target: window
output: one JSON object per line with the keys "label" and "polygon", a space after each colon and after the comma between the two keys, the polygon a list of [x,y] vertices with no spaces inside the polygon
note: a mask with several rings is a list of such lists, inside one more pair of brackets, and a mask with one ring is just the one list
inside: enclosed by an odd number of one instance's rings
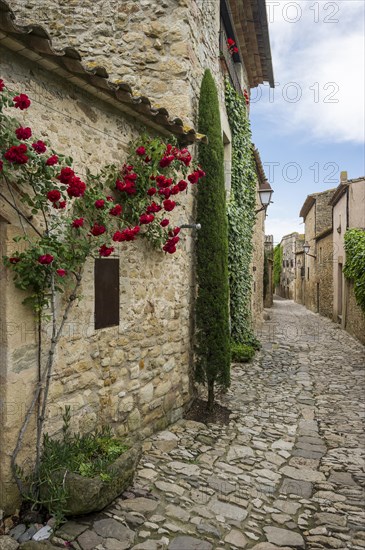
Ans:
{"label": "window", "polygon": [[119,259],[113,258],[111,259],[96,259],[94,269],[94,282],[95,304],[95,329],[99,329],[119,325]]}

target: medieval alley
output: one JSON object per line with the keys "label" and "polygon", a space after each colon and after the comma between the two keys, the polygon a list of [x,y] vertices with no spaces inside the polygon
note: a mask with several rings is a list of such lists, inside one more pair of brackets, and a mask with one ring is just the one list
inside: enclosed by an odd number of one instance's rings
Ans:
{"label": "medieval alley", "polygon": [[58,535],[83,550],[97,549],[172,550],[215,550],[242,549],[269,550],[295,548],[316,548],[359,549],[365,546],[365,521],[362,501],[364,483],[362,433],[364,382],[364,347],[332,322],[290,301],[277,299],[271,312],[271,319],[265,322],[261,336],[264,347],[251,364],[232,366],[232,387],[219,401],[231,410],[228,424],[205,424],[183,419],[144,442],[144,450],[133,488],[126,492],[101,514],[64,524]]}

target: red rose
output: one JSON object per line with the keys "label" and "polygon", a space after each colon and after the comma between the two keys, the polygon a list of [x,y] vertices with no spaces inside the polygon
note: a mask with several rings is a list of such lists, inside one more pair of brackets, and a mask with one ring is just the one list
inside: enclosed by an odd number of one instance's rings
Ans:
{"label": "red rose", "polygon": [[100,209],[104,208],[105,202],[103,199],[99,199],[95,201],[95,204],[94,202],[96,208]]}
{"label": "red rose", "polygon": [[59,159],[57,155],[51,155],[46,161],[46,165],[51,166],[57,164]]}
{"label": "red rose", "polygon": [[66,184],[70,184],[72,180],[75,175],[74,171],[70,168],[69,167],[65,167],[63,168],[62,168],[60,173],[57,177],[61,182],[62,183]]}
{"label": "red rose", "polygon": [[167,199],[163,201],[163,205],[165,210],[167,211],[171,211],[175,208],[176,204],[175,202],[169,199]]}
{"label": "red rose", "polygon": [[40,264],[47,265],[51,264],[53,262],[54,258],[53,256],[49,254],[44,254],[46,255],[41,255],[38,259],[38,261]]}
{"label": "red rose", "polygon": [[71,197],[79,197],[84,195],[86,188],[86,184],[82,181],[81,181],[79,177],[74,176],[71,181],[67,190],[68,195]]}
{"label": "red rose", "polygon": [[5,86],[5,84],[3,80],[1,78],[0,81],[0,92],[4,90]]}
{"label": "red rose", "polygon": [[147,193],[149,196],[153,196],[155,193],[156,195],[157,189],[153,187],[152,187],[148,189]]}
{"label": "red rose", "polygon": [[106,229],[103,225],[100,225],[96,223],[95,222],[93,226],[91,229],[91,234],[94,236],[98,236],[104,233],[105,233]]}
{"label": "red rose", "polygon": [[39,154],[43,153],[45,152],[47,148],[45,143],[43,141],[39,140],[38,141],[32,144],[32,148]]}
{"label": "red rose", "polygon": [[3,161],[0,160],[0,173],[3,169]]}
{"label": "red rose", "polygon": [[12,146],[6,151],[4,155],[5,159],[12,163],[21,164],[26,164],[29,159],[27,155],[24,154],[27,152],[27,147],[25,144],[21,144],[18,146]]}
{"label": "red rose", "polygon": [[227,42],[228,46],[232,46],[235,45],[235,41],[231,38],[227,38]]}
{"label": "red rose", "polygon": [[178,160],[187,166],[189,166],[191,162],[192,158],[190,152],[189,153],[188,149],[185,148],[181,150],[180,150],[177,155]]}
{"label": "red rose", "polygon": [[155,213],[159,212],[162,208],[162,207],[154,202],[152,202],[148,207],[147,205],[147,210],[146,208],[147,213]]}
{"label": "red rose", "polygon": [[199,175],[197,171],[194,172],[188,176],[188,178],[189,182],[193,184],[197,183],[199,179]]}
{"label": "red rose", "polygon": [[178,237],[173,237],[175,238],[168,239],[163,248],[164,251],[170,254],[172,254],[176,252],[176,245],[179,239]]}
{"label": "red rose", "polygon": [[149,163],[152,159],[148,156],[146,156],[144,160],[145,163]]}
{"label": "red rose", "polygon": [[114,247],[108,247],[104,244],[100,247],[99,251],[99,255],[105,257],[107,257],[111,255],[114,250]]}
{"label": "red rose", "polygon": [[67,271],[63,269],[57,269],[56,272],[60,277],[63,277],[67,275]]}
{"label": "red rose", "polygon": [[206,176],[206,174],[200,167],[197,171],[198,177],[199,179],[202,178]]}
{"label": "red rose", "polygon": [[82,227],[84,224],[84,218],[81,218],[73,220],[72,225],[72,227],[77,228]]}
{"label": "red rose", "polygon": [[61,197],[61,192],[55,189],[48,192],[47,195],[48,200],[53,203],[58,202]]}
{"label": "red rose", "polygon": [[188,184],[185,180],[180,180],[177,185],[178,185],[179,189],[182,192],[183,191],[187,188]]}
{"label": "red rose", "polygon": [[15,130],[16,137],[20,140],[23,140],[31,138],[32,132],[30,127],[20,127]]}
{"label": "red rose", "polygon": [[176,185],[172,187],[171,190],[171,195],[175,195],[179,193],[180,191],[180,189],[178,185]]}
{"label": "red rose", "polygon": [[168,167],[175,159],[176,158],[172,155],[167,155],[169,156],[164,156],[160,161],[159,163],[160,167]]}
{"label": "red rose", "polygon": [[154,215],[152,214],[141,214],[139,218],[141,224],[148,224],[154,221]]}
{"label": "red rose", "polygon": [[169,231],[169,235],[170,237],[174,237],[175,235],[175,237],[180,233],[181,229],[180,227],[175,227],[175,228]]}
{"label": "red rose", "polygon": [[112,239],[117,242],[130,241],[131,241],[135,240],[136,236],[140,230],[140,226],[135,226],[135,227],[131,229],[129,228],[125,229],[122,231],[116,231]]}
{"label": "red rose", "polygon": [[165,218],[166,219],[163,219],[160,223],[160,225],[163,227],[167,227],[165,226],[169,225],[169,220]]}
{"label": "red rose", "polygon": [[15,264],[19,262],[20,261],[22,260],[18,257],[11,257],[10,256],[9,261],[11,264]]}
{"label": "red rose", "polygon": [[117,203],[114,207],[109,210],[110,215],[115,216],[117,216],[121,214],[122,212],[122,206],[118,204]]}
{"label": "red rose", "polygon": [[169,188],[159,189],[159,194],[165,196],[166,200],[167,199],[169,198],[171,194],[171,190]]}
{"label": "red rose", "polygon": [[114,202],[114,198],[111,196],[107,196],[106,199],[111,202]]}
{"label": "red rose", "polygon": [[66,206],[66,201],[59,201],[61,202],[56,203],[58,202],[53,203],[53,207],[57,209],[64,209]]}
{"label": "red rose", "polygon": [[141,146],[136,149],[136,154],[139,156],[143,156],[146,154],[146,150],[145,147]]}
{"label": "red rose", "polygon": [[13,99],[15,108],[19,108],[21,110],[27,109],[30,105],[31,103],[28,96],[25,94],[20,94],[19,96],[15,96]]}

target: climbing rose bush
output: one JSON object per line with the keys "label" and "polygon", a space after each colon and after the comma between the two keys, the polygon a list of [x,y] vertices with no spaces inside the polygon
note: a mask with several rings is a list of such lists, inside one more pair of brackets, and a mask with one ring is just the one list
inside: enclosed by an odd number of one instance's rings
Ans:
{"label": "climbing rose bush", "polygon": [[12,109],[27,111],[31,106],[31,99],[24,93],[14,94],[6,87],[6,83],[0,79],[0,174],[5,185],[1,186],[0,195],[18,214],[24,234],[15,240],[27,242],[10,257],[4,257],[5,265],[14,272],[15,285],[30,294],[26,299],[38,312],[47,305],[50,288],[62,292],[68,287],[71,279],[78,276],[87,257],[108,257],[114,252],[116,243],[133,241],[139,238],[146,238],[166,253],[173,254],[177,251],[179,227],[171,227],[170,213],[180,206],[179,194],[187,192],[188,185],[196,185],[206,175],[200,166],[193,166],[191,155],[187,148],[180,148],[159,138],[152,139],[144,136],[131,146],[127,160],[121,167],[115,164],[106,166],[95,176],[86,168],[83,176],[74,169],[72,158],[55,151],[47,140],[42,140],[35,136],[31,127],[19,123],[13,115]]}

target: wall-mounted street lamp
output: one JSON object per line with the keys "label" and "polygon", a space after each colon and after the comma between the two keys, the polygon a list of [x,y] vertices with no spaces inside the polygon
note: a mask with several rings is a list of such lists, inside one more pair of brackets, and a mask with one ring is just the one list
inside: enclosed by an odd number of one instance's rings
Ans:
{"label": "wall-mounted street lamp", "polygon": [[267,208],[271,202],[272,194],[273,194],[273,190],[268,182],[266,181],[260,185],[258,192],[259,194],[260,201],[262,205],[262,207],[254,212],[257,214],[262,211],[267,209]]}
{"label": "wall-mounted street lamp", "polygon": [[303,246],[304,253],[308,256],[315,258],[316,258],[316,255],[309,254],[310,246],[308,242],[309,241],[306,241]]}

